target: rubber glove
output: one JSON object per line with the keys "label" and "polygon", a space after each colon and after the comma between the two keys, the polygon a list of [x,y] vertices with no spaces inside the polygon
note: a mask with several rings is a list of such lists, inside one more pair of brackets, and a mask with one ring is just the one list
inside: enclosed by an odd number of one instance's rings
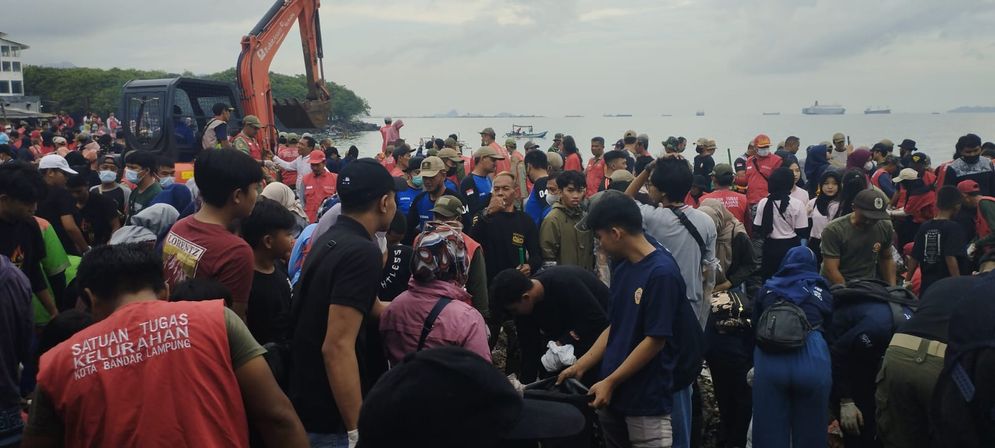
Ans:
{"label": "rubber glove", "polygon": [[348,448],[354,448],[357,446],[359,439],[359,433],[357,429],[347,432],[348,442]]}
{"label": "rubber glove", "polygon": [[746,381],[750,387],[752,387],[754,382],[754,368],[752,368],[747,372],[746,377]]}
{"label": "rubber glove", "polygon": [[851,401],[842,401],[840,408],[840,418],[841,424],[846,433],[858,435],[860,434],[860,427],[865,423],[861,412],[857,406]]}

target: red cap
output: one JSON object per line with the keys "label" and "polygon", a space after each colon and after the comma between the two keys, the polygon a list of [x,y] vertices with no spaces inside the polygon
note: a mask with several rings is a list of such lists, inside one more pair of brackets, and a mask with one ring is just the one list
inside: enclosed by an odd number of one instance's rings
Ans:
{"label": "red cap", "polygon": [[965,180],[957,183],[957,189],[963,194],[967,195],[976,194],[980,193],[980,186],[976,181],[972,180]]}
{"label": "red cap", "polygon": [[309,163],[312,164],[325,163],[325,157],[324,153],[320,150],[313,150],[309,156]]}
{"label": "red cap", "polygon": [[754,138],[753,143],[756,148],[769,148],[771,145],[771,140],[767,135],[763,134],[759,134]]}

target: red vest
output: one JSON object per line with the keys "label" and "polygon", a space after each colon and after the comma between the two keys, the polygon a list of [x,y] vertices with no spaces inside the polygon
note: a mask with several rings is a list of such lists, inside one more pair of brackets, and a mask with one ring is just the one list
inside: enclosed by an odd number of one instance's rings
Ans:
{"label": "red vest", "polygon": [[468,264],[472,262],[475,252],[482,246],[472,238],[466,234],[462,233],[467,253],[467,260]]}
{"label": "red vest", "polygon": [[222,300],[202,302],[180,302],[146,301],[123,306],[106,319],[84,329],[42,356],[37,384],[51,399],[57,414],[65,425],[65,447],[209,446],[248,447],[248,433],[246,415],[238,383],[232,366]]}
{"label": "red vest", "polygon": [[992,232],[987,221],[981,210],[980,201],[995,201],[995,198],[987,196],[983,196],[979,198],[979,204],[977,208],[976,217],[975,222],[977,235],[979,239],[983,238],[987,236]]}
{"label": "red vest", "polygon": [[879,168],[881,169],[876,170],[874,174],[871,177],[871,183],[876,187],[880,189],[881,188],[879,179],[882,174],[886,172],[887,171],[883,168]]}

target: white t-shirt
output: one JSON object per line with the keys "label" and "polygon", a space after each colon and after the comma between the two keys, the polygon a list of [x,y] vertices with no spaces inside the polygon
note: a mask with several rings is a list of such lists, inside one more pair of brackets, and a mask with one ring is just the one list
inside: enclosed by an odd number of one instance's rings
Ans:
{"label": "white t-shirt", "polygon": [[809,200],[808,192],[804,189],[799,187],[796,185],[791,192],[790,196],[799,200],[803,204],[807,204]]}
{"label": "white t-shirt", "polygon": [[[775,239],[789,239],[797,236],[796,229],[803,229],[807,227],[808,223],[808,216],[805,203],[793,197],[789,197],[789,203],[782,216],[778,209],[781,201],[774,201],[774,207],[772,231],[768,238]],[[757,229],[762,226],[763,212],[767,204],[768,198],[763,198],[758,204],[756,214],[754,218],[754,228]]]}
{"label": "white t-shirt", "polygon": [[830,217],[835,215],[839,208],[840,202],[835,200],[828,203],[827,208],[828,216],[821,214],[816,206],[816,198],[812,198],[808,203],[809,216],[812,221],[812,227],[810,231],[810,238],[816,238],[821,239],[821,235],[831,219]]}

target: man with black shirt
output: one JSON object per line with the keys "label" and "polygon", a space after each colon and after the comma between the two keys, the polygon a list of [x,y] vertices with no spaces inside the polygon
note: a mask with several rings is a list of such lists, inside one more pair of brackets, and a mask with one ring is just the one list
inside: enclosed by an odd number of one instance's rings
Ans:
{"label": "man with black shirt", "polygon": [[962,303],[977,294],[976,287],[982,283],[982,279],[994,275],[989,273],[995,267],[995,258],[981,263],[981,276],[963,276],[946,278],[938,281],[920,297],[918,310],[911,318],[899,327],[885,353],[878,379],[877,390],[875,395],[878,436],[885,448],[924,448],[930,446],[930,426],[929,416],[934,387],[944,365],[944,356],[948,339],[948,326],[952,313],[961,307]]}
{"label": "man with black shirt", "polygon": [[44,241],[37,221],[33,218],[32,213],[39,200],[45,196],[46,186],[39,173],[28,163],[18,161],[0,165],[0,254],[10,259],[12,263],[24,272],[30,281],[32,290],[37,296],[44,307],[53,317],[58,314],[55,302],[48,289],[44,272],[41,267],[41,261],[46,255]]}
{"label": "man with black shirt", "polygon": [[383,265],[383,255],[373,236],[378,232],[388,230],[396,210],[394,183],[387,170],[375,160],[366,158],[351,162],[340,172],[337,182],[337,191],[341,200],[342,214],[331,228],[315,242],[304,266],[293,314],[297,320],[292,343],[292,359],[295,367],[292,371],[290,397],[309,435],[312,446],[354,446],[359,438],[357,427],[363,392],[373,385],[366,376],[366,342],[364,337],[367,320],[378,317],[383,305],[377,298]]}
{"label": "man with black shirt", "polygon": [[107,196],[99,194],[90,194],[89,186],[86,177],[78,174],[69,178],[67,187],[71,195],[75,198],[78,211],[75,216],[77,225],[89,245],[94,246],[107,243],[110,239],[111,234],[121,226],[120,213],[114,200]]}
{"label": "man with black shirt", "polygon": [[78,212],[76,205],[76,201],[65,187],[69,176],[78,174],[75,170],[71,169],[64,158],[56,154],[49,154],[42,158],[38,166],[39,171],[48,187],[48,193],[43,201],[38,205],[37,216],[45,219],[52,224],[60,240],[68,253],[79,256],[86,252],[90,248],[76,223]]}
{"label": "man with black shirt", "polygon": [[285,341],[288,336],[291,299],[291,285],[282,260],[287,258],[294,245],[293,231],[296,221],[292,213],[278,202],[261,197],[255,205],[250,216],[241,222],[241,236],[252,249],[254,258],[254,272],[248,301],[247,320],[248,329],[260,344]]}
{"label": "man with black shirt", "polygon": [[492,176],[496,169],[497,160],[503,160],[504,156],[497,153],[492,147],[481,147],[474,154],[474,167],[471,175],[464,178],[460,185],[460,191],[466,199],[469,215],[474,216],[490,202],[493,185]]}
{"label": "man with black shirt", "polygon": [[493,195],[488,206],[473,217],[473,225],[468,234],[478,242],[484,250],[487,278],[493,278],[498,273],[509,268],[518,269],[526,275],[538,271],[542,264],[537,228],[531,218],[523,212],[515,209],[517,195],[514,186],[514,178],[508,173],[499,173],[493,180]]}
{"label": "man with black shirt", "polygon": [[[425,157],[421,164],[420,174],[424,191],[413,198],[407,217],[407,225],[408,229],[403,243],[410,245],[414,238],[423,228],[424,223],[432,219],[432,210],[436,200],[445,195],[450,195],[458,198],[465,204],[465,200],[461,194],[448,188],[445,184],[446,176],[446,166],[441,158],[435,156]],[[466,222],[466,212],[464,208],[462,222]]]}
{"label": "man with black shirt", "polygon": [[575,357],[579,358],[591,348],[595,341],[608,325],[606,310],[611,293],[608,288],[590,272],[575,266],[555,266],[544,270],[531,278],[516,269],[505,269],[494,277],[491,289],[495,308],[512,315],[516,318],[523,359],[521,377],[522,382],[530,382],[537,377],[541,356],[549,340],[561,345],[573,345]]}

